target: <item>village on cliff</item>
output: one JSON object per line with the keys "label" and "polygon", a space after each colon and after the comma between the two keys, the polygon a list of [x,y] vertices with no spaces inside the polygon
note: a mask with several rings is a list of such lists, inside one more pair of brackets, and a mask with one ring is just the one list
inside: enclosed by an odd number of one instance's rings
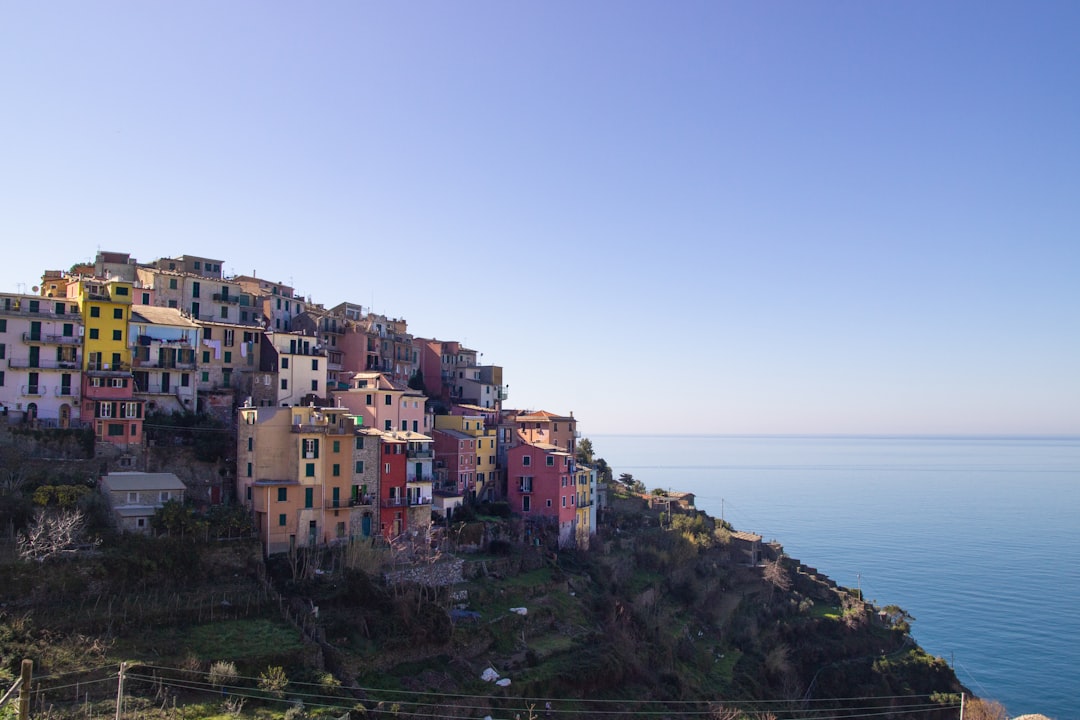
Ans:
{"label": "village on cliff", "polygon": [[[98,455],[108,462],[100,483],[121,530],[148,533],[154,513],[169,500],[191,500],[203,506],[236,501],[247,509],[266,555],[366,538],[392,539],[426,529],[434,518],[448,518],[464,503],[505,500],[513,512],[556,535],[560,546],[586,547],[597,526],[597,470],[578,461],[579,422],[571,414],[507,409],[503,367],[478,364],[478,352],[457,341],[412,336],[404,319],[387,317],[346,301],[329,308],[296,294],[290,286],[252,276],[223,276],[223,260],[185,255],[142,263],[126,253],[98,252],[93,262],[45,272],[31,293],[0,293],[0,406],[7,424],[39,428],[85,428],[93,432]],[[173,472],[143,472],[154,443],[154,419],[175,413],[211,415],[236,432],[235,465],[217,483],[187,484]]]}

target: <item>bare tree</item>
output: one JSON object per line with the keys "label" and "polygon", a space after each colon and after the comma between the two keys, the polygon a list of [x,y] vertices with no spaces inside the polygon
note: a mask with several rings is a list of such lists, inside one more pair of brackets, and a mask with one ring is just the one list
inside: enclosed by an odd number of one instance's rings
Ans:
{"label": "bare tree", "polygon": [[81,510],[72,510],[54,511],[38,510],[34,519],[17,539],[17,549],[20,557],[26,560],[43,561],[52,557],[74,552],[82,538],[85,519]]}
{"label": "bare tree", "polygon": [[775,560],[767,561],[764,566],[763,573],[763,578],[773,586],[773,594],[778,590],[785,592],[790,589],[792,585],[792,581],[788,572],[782,563],[783,555]]}

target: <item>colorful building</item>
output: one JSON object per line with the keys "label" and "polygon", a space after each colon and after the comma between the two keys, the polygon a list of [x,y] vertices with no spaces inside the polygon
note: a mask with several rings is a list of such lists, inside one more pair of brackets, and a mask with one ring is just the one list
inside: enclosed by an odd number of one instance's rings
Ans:
{"label": "colorful building", "polygon": [[537,528],[557,530],[559,547],[569,547],[575,545],[577,538],[578,506],[578,494],[574,479],[576,471],[573,456],[556,446],[545,443],[519,444],[508,450],[508,481],[507,498],[512,510]]}
{"label": "colorful building", "polygon": [[145,401],[136,398],[131,364],[132,354],[130,327],[134,285],[131,281],[114,279],[80,278],[67,285],[68,300],[78,303],[84,328],[82,370],[81,421],[92,423],[98,440],[119,445],[142,444],[142,425],[145,414]]}
{"label": "colorful building", "polygon": [[81,381],[83,328],[78,306],[64,297],[44,299],[37,295],[0,294],[0,405],[9,422],[29,422],[37,425],[67,427],[77,422],[81,414],[78,402]]}
{"label": "colorful building", "polygon": [[[380,448],[381,434],[362,428],[354,417],[342,408],[244,406],[239,411],[237,462],[237,494],[240,501],[251,510],[267,555],[286,552],[293,548],[344,542],[373,535],[383,519],[379,501],[383,459]],[[400,492],[387,493],[387,497],[404,496],[405,476],[403,463],[400,469]]]}

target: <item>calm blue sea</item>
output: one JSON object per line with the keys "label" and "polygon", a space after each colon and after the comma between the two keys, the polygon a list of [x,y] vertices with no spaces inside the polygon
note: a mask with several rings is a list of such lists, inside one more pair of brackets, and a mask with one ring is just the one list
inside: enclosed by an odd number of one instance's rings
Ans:
{"label": "calm blue sea", "polygon": [[782,543],[787,553],[847,586],[858,587],[879,604],[898,604],[914,616],[914,638],[929,652],[951,661],[961,681],[979,695],[1001,701],[1012,715],[1040,712],[1058,720],[1080,720],[1080,437],[652,436],[590,435],[596,456],[604,458],[616,474],[630,473],[650,489],[661,488],[694,492],[698,508],[730,521],[736,529],[756,532]]}

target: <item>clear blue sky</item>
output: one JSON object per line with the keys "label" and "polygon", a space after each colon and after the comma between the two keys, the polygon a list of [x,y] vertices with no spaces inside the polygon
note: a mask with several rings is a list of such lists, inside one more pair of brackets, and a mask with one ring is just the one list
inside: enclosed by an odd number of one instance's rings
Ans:
{"label": "clear blue sky", "polygon": [[103,249],[129,252],[141,260],[184,253],[222,257],[227,271],[289,282],[319,303],[349,300],[408,320],[414,334],[464,341],[504,368],[513,406],[576,413],[585,432],[821,433],[1080,433],[1080,2],[358,2],[2,2],[0,8],[0,290],[29,288],[46,268],[65,268]]}

